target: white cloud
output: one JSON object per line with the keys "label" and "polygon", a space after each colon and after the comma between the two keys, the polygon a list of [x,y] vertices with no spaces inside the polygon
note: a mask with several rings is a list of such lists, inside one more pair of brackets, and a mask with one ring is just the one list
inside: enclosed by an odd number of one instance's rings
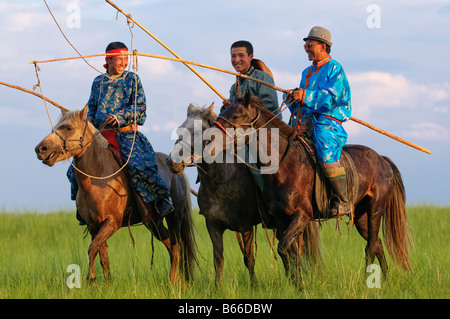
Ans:
{"label": "white cloud", "polygon": [[301,74],[301,70],[296,74],[291,73],[293,72],[286,72],[273,68],[275,69],[271,69],[272,72],[274,76],[275,85],[284,89],[293,89],[299,86]]}
{"label": "white cloud", "polygon": [[415,124],[410,125],[408,130],[405,132],[405,136],[408,136],[415,139],[422,140],[436,140],[445,141],[449,139],[450,135],[449,131],[446,128],[434,123],[425,122],[421,123]]}
{"label": "white cloud", "polygon": [[448,113],[448,108],[443,106],[441,107],[437,107],[433,108],[433,112],[437,113],[446,114]]}
{"label": "white cloud", "polygon": [[24,31],[29,30],[33,28],[37,28],[49,22],[48,12],[44,12],[43,10],[38,10],[42,8],[41,4],[31,4],[27,5],[17,4],[8,4],[2,3],[0,7],[0,13],[5,14],[1,19],[1,28],[8,32],[15,33]]}
{"label": "white cloud", "polygon": [[160,77],[171,77],[174,75],[175,69],[173,64],[178,62],[172,62],[167,60],[163,60],[154,58],[143,57],[139,57],[139,63],[138,67],[144,67],[144,72],[148,72],[149,74],[154,75]]}
{"label": "white cloud", "polygon": [[44,117],[37,118],[36,112],[28,110],[23,108],[4,106],[0,106],[0,114],[3,114],[0,118],[0,125],[10,125],[14,123],[20,123],[21,126],[36,128],[43,128],[50,127],[48,120],[46,122]]}
{"label": "white cloud", "polygon": [[169,120],[168,122],[161,124],[147,124],[143,126],[141,130],[143,133],[158,132],[171,132],[179,127],[179,123],[174,122],[176,121]]}
{"label": "white cloud", "polygon": [[385,72],[369,71],[370,72],[350,73],[348,76],[352,92],[352,102],[355,107],[353,108],[354,114],[367,117],[380,108],[402,108],[409,109],[419,107],[431,107],[439,103],[446,101],[450,102],[450,95],[447,93],[450,88],[450,83],[446,82],[439,84],[431,84],[427,85],[414,82],[399,74],[393,74]]}

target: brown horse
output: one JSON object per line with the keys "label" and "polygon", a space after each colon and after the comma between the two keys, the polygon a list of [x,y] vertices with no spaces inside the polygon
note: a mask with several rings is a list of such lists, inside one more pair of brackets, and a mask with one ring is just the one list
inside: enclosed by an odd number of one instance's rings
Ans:
{"label": "brown horse", "polygon": [[184,277],[187,282],[193,273],[193,265],[196,261],[196,246],[193,234],[189,183],[185,175],[173,175],[165,164],[166,154],[157,153],[157,164],[159,173],[168,187],[176,211],[166,216],[167,228],[163,225],[163,219],[155,212],[147,212],[152,216],[152,220],[144,219],[145,211],[135,198],[134,193],[128,178],[109,149],[107,141],[86,118],[87,106],[81,111],[64,112],[52,132],[37,145],[35,150],[39,159],[48,166],[52,166],[57,162],[73,157],[76,176],[79,188],[76,200],[76,205],[79,213],[86,223],[92,239],[88,252],[89,258],[89,270],[87,278],[91,281],[95,280],[95,260],[98,253],[100,255],[101,263],[106,280],[110,278],[108,251],[106,241],[121,227],[142,222],[166,247],[170,256],[171,267],[170,278],[171,283],[180,282],[181,278],[180,272],[184,273]]}
{"label": "brown horse", "polygon": [[[223,158],[219,161],[209,162],[202,158],[203,147],[201,138],[204,131],[212,127],[218,116],[213,111],[213,103],[210,107],[204,108],[197,107],[190,104],[187,111],[187,118],[177,130],[179,137],[167,161],[170,168],[174,173],[181,174],[186,166],[193,164],[198,168],[198,179],[200,183],[198,194],[198,202],[200,210],[200,214],[204,216],[207,228],[213,247],[214,264],[216,275],[216,284],[220,285],[222,281],[224,259],[223,234],[226,228],[241,234],[244,242],[241,246],[245,264],[248,269],[253,284],[257,283],[257,278],[254,270],[255,260],[253,245],[255,232],[254,227],[262,222],[265,227],[270,227],[270,220],[264,220],[263,208],[258,202],[258,190],[248,167],[242,163],[238,163],[234,157],[228,158]],[[321,261],[320,236],[317,223],[311,223],[306,227],[304,238],[306,245],[305,256],[309,262],[315,266],[320,265]],[[226,156],[223,151],[222,156]]]}
{"label": "brown horse", "polygon": [[[230,134],[230,128],[255,129],[251,135],[256,135],[258,150],[267,149],[276,155],[278,170],[272,174],[265,174],[264,178],[272,187],[271,213],[279,235],[278,251],[283,260],[286,271],[291,273],[293,278],[297,279],[300,270],[297,266],[298,258],[302,253],[304,245],[302,235],[306,227],[313,219],[322,218],[318,212],[314,191],[315,173],[315,165],[307,150],[299,141],[297,131],[268,112],[257,99],[247,95],[233,103],[220,114],[217,124],[222,130],[226,129],[233,139],[222,133],[223,138],[211,143],[224,149],[231,143],[236,143],[236,137]],[[387,274],[388,268],[383,249],[381,240],[378,236],[382,218],[384,218],[384,235],[389,254],[397,264],[410,271],[408,249],[410,238],[406,217],[404,186],[399,171],[392,161],[379,155],[370,148],[360,145],[346,145],[344,150],[354,162],[355,171],[352,190],[352,206],[354,210],[354,223],[359,233],[367,241],[366,250],[366,264],[372,264],[376,256],[384,273]],[[278,134],[278,145],[272,145],[272,134]],[[258,165],[262,168],[275,164],[259,161]],[[267,134],[260,134],[260,128],[267,128]]]}

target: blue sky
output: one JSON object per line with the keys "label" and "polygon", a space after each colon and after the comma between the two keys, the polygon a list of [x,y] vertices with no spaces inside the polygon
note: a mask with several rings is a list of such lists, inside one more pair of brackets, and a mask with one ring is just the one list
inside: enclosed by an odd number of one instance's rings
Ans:
{"label": "blue sky", "polygon": [[[232,42],[243,39],[251,41],[255,49],[255,57],[263,60],[272,70],[277,86],[288,89],[298,86],[301,71],[309,65],[303,49],[303,38],[314,25],[322,25],[331,31],[333,44],[331,56],[343,65],[349,79],[352,91],[353,116],[391,133],[432,150],[432,155],[425,154],[352,122],[346,123],[345,127],[349,134],[349,143],[364,144],[389,157],[397,164],[403,176],[409,204],[426,203],[445,205],[450,203],[450,173],[447,167],[450,156],[450,64],[447,56],[450,49],[450,1],[317,1],[217,0],[213,1],[199,0],[129,1],[113,1],[183,58],[231,70],[229,48]],[[71,208],[75,206],[69,199],[69,185],[65,175],[69,163],[62,162],[49,169],[35,158],[34,147],[52,129],[41,99],[0,85],[0,133],[2,145],[0,160],[0,209],[43,211]],[[42,1],[0,1],[0,29],[3,46],[0,52],[0,80],[30,89],[37,83],[34,68],[28,61],[75,56],[75,52],[63,38]],[[141,58],[138,72],[142,80],[148,101],[148,119],[142,130],[150,140],[157,151],[169,152],[173,145],[172,132],[184,120],[189,103],[205,106],[215,102],[215,112],[219,110],[222,100],[181,63]],[[82,54],[102,53],[109,42],[119,40],[131,46],[131,36],[124,17],[103,1],[52,1],[47,2],[69,39]],[[92,79],[99,74],[81,60],[39,65],[43,94],[70,109],[81,109],[88,100]],[[133,29],[133,47],[141,52],[164,55],[171,55],[136,25]],[[226,97],[234,76],[200,68],[196,69]],[[197,188],[194,168],[187,171],[193,188]],[[49,105],[52,122],[57,122],[58,110]],[[98,69],[102,69],[103,59],[90,59]]]}

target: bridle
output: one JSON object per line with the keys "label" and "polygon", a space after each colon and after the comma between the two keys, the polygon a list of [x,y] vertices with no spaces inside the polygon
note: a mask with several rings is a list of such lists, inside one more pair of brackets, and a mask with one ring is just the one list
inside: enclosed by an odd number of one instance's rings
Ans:
{"label": "bridle", "polygon": [[258,111],[257,109],[257,114],[253,120],[251,122],[239,124],[239,127],[245,126],[249,126],[251,128],[251,132],[250,133],[242,134],[237,130],[238,126],[234,123],[228,119],[222,116],[218,116],[218,118],[216,119],[221,119],[228,124],[233,128],[234,128],[235,132],[234,139],[233,137],[225,128],[222,124],[216,120],[212,123],[228,136],[233,139],[233,142],[237,144],[245,135],[249,135],[255,133],[256,129],[255,130],[254,126],[259,119],[261,114],[259,109]]}
{"label": "bridle", "polygon": [[[94,133],[92,138],[87,142],[85,144],[85,137],[88,125],[88,121],[86,117],[84,120],[84,126],[82,135],[77,139],[66,139],[62,136],[60,135],[56,129],[53,129],[53,133],[57,136],[59,137],[62,142],[62,148],[64,153],[66,153],[82,149],[89,145],[106,125],[107,124],[102,124],[98,131]],[[70,149],[68,147],[68,143],[70,142],[78,142],[79,146],[79,147],[74,148]]]}
{"label": "bridle", "polygon": [[[261,111],[257,109],[257,114],[251,122],[247,123],[243,123],[239,124],[239,127],[248,126],[252,129],[251,132],[245,134],[243,136],[253,134],[257,132],[257,131],[271,122],[276,116],[276,114],[264,124],[260,127],[255,129],[254,126],[259,119],[261,115]],[[231,138],[233,138],[229,132],[225,128],[222,124],[216,121],[212,123]],[[231,126],[236,130],[237,126],[236,124],[222,116],[219,116],[218,119],[221,119],[227,123]],[[288,141],[287,147],[283,154],[281,158],[280,163],[282,162],[290,146],[290,139],[287,139]],[[236,144],[243,135],[238,132],[235,135],[233,142]],[[247,165],[251,169],[258,171],[260,170],[249,165],[244,161],[243,163]],[[237,155],[235,152],[234,154],[236,157]]]}
{"label": "bridle", "polygon": [[[240,127],[244,126],[248,126],[254,129],[254,127],[255,123],[259,120],[260,114],[260,110],[256,110],[258,111],[256,116],[255,117],[251,122],[247,123],[242,123],[238,126]],[[221,119],[230,125],[235,129],[237,128],[236,124],[224,117],[219,115],[217,119]],[[231,133],[230,135],[223,126],[218,121],[214,121],[213,124],[220,128],[223,131],[229,136],[231,137]]]}

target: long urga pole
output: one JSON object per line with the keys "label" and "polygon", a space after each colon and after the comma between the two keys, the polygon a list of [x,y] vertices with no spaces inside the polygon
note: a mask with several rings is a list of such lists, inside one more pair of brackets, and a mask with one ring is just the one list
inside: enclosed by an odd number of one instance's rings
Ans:
{"label": "long urga pole", "polygon": [[[158,55],[135,52],[122,52],[122,54],[126,54],[130,55],[135,54],[141,56],[154,58],[178,62],[182,63],[186,65],[193,65],[229,74],[241,77],[261,84],[269,87],[275,90],[285,93],[289,93],[290,91],[273,85],[258,79],[239,73],[204,64],[177,58],[162,56]],[[350,120],[367,127],[379,133],[389,137],[397,141],[421,151],[430,154],[432,153],[429,150],[392,134],[388,132],[378,128],[368,123],[354,117],[351,117]],[[94,57],[102,56],[106,56],[109,54],[92,54],[94,55],[81,56],[41,61],[34,61],[29,63],[43,63],[66,60]]]}
{"label": "long urga pole", "polygon": [[0,85],[3,85],[12,88],[17,89],[22,91],[36,96],[52,104],[57,107],[63,111],[70,111],[57,103],[42,95],[27,89],[8,83],[0,81]]}
{"label": "long urga pole", "polygon": [[[206,84],[218,95],[224,100],[226,99],[223,95],[202,76],[189,64],[196,64],[189,61],[184,60],[160,40],[140,24],[131,17],[131,15],[127,14],[115,4],[109,0],[104,0],[109,4],[124,15],[135,24],[141,28],[145,32],[153,38],[173,55],[182,63],[198,76],[202,81]],[[370,124],[356,118],[352,117],[350,119],[357,123],[367,127],[375,131],[391,138],[404,144],[426,153],[431,154],[431,152],[427,149],[405,140],[390,133],[380,129]],[[282,92],[287,93],[288,91],[271,85],[267,83],[262,83],[277,90]],[[226,73],[233,74],[242,77],[248,78],[251,80],[257,80],[250,77],[237,73],[226,71]],[[213,68],[218,71],[224,71],[217,68]],[[199,65],[202,67],[209,67],[204,65]]]}
{"label": "long urga pole", "polygon": [[[174,56],[178,59],[182,59],[181,57],[172,50],[159,39],[149,31],[131,17],[131,15],[127,14],[121,9],[119,7],[109,0],[105,0],[106,2],[112,6],[117,10],[124,15],[136,25],[149,35],[160,44]],[[201,75],[196,71],[193,67],[186,63],[183,64],[190,69],[193,72],[207,85],[220,97],[224,100],[227,99],[213,86]]]}

